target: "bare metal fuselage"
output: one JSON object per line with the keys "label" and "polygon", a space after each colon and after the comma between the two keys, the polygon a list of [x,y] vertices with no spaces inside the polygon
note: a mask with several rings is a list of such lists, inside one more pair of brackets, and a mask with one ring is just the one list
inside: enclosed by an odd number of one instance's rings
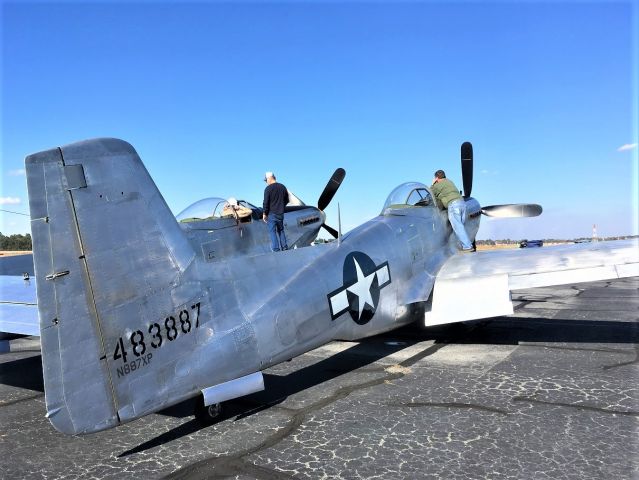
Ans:
{"label": "bare metal fuselage", "polygon": [[[166,368],[163,376],[181,396],[163,400],[173,402],[196,395],[201,389],[264,369],[313,349],[335,339],[354,340],[394,329],[415,320],[424,310],[437,272],[445,260],[457,251],[456,240],[445,213],[432,206],[396,210],[393,215],[379,216],[345,235],[340,242],[277,253],[270,253],[212,263],[198,257],[184,274],[184,283],[192,285],[192,303],[199,299],[202,322],[190,348],[175,348],[172,354],[174,365],[191,365],[197,368]],[[373,317],[363,325],[355,322],[348,310],[333,320],[328,295],[346,283],[342,266],[350,252],[361,252],[370,257],[376,265],[387,262],[392,276],[388,285],[380,290]],[[128,400],[151,402],[157,398],[157,388],[149,388],[149,398],[142,400],[138,392]],[[474,237],[479,225],[479,215],[466,222],[470,236]],[[468,199],[469,211],[479,211],[479,204],[473,199]],[[127,388],[119,396],[124,399]]]}

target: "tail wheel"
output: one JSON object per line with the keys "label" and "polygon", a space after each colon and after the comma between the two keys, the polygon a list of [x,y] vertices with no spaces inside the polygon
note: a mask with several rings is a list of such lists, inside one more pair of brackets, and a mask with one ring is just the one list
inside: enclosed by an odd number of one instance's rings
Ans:
{"label": "tail wheel", "polygon": [[204,404],[204,399],[202,395],[198,400],[197,404],[195,408],[195,417],[201,424],[206,425],[210,425],[214,423],[218,420],[221,415],[222,411],[222,403],[217,403],[206,406]]}

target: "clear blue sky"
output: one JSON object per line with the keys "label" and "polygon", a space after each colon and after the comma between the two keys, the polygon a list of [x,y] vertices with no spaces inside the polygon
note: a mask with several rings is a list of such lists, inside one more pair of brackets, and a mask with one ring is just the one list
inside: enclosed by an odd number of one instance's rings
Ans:
{"label": "clear blue sky", "polygon": [[[541,218],[482,222],[479,238],[571,238],[589,235],[595,222],[601,235],[637,234],[638,201],[638,43],[639,7],[637,2],[360,2],[40,3],[2,2],[2,186],[0,208],[28,212],[23,160],[26,154],[92,137],[110,136],[125,139],[134,145],[174,213],[203,197],[234,196],[260,204],[265,170],[271,170],[306,203],[314,203],[334,168],[343,166],[348,176],[328,212],[329,224],[337,226],[336,203],[340,201],[344,231],[378,214],[388,193],[399,183],[412,180],[430,183],[434,170],[441,168],[460,186],[459,146],[465,140],[474,142],[475,176],[473,195],[484,205],[521,202],[540,202],[545,210]],[[29,232],[28,217],[2,213],[0,229],[4,234]]]}

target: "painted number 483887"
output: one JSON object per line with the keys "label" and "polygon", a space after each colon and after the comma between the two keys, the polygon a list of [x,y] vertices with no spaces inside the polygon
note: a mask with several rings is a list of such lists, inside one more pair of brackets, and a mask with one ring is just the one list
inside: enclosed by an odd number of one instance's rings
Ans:
{"label": "painted number 483887", "polygon": [[[121,360],[126,366],[129,353],[129,343],[134,357],[132,364],[137,365],[127,370],[134,371],[138,367],[149,363],[151,356],[147,351],[158,349],[168,342],[176,340],[179,336],[188,334],[199,327],[200,305],[200,301],[190,306],[190,309],[184,308],[175,314],[167,316],[162,323],[155,322],[148,325],[144,332],[141,330],[134,330],[128,337],[122,336],[118,339],[113,356],[114,361]],[[143,362],[135,362],[137,357],[142,357]],[[145,338],[145,333],[150,336]],[[117,372],[120,373],[120,367]]]}

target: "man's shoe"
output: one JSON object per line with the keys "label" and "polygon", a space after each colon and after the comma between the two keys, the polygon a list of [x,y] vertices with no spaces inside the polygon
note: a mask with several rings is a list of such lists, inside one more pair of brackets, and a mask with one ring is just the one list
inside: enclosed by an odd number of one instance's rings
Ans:
{"label": "man's shoe", "polygon": [[462,249],[461,248],[460,253],[472,253],[475,251],[471,248],[467,249]]}

